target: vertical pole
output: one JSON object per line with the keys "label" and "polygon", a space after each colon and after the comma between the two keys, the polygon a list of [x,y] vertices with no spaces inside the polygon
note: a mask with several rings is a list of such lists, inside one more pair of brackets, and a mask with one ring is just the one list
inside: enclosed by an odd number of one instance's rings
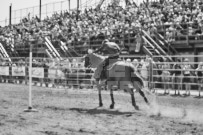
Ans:
{"label": "vertical pole", "polygon": [[12,4],[10,4],[9,11],[9,23],[10,27],[12,24],[11,19],[12,21]]}
{"label": "vertical pole", "polygon": [[41,21],[41,9],[42,5],[41,4],[41,0],[39,2],[39,17]]}
{"label": "vertical pole", "polygon": [[31,44],[30,43],[30,48],[29,61],[29,104],[28,109],[32,109],[32,49],[33,45]]}
{"label": "vertical pole", "polygon": [[77,9],[79,12],[80,4],[80,0],[77,0]]}
{"label": "vertical pole", "polygon": [[76,86],[78,90],[80,87],[79,81],[80,83],[79,78],[79,73],[78,60],[77,61],[77,66],[76,64],[75,68],[77,72],[77,83],[76,81],[77,85],[78,86]]}
{"label": "vertical pole", "polygon": [[69,9],[69,13],[70,11],[70,0],[68,0],[69,4],[68,2]]}
{"label": "vertical pole", "polygon": [[153,55],[149,62],[149,81],[148,86],[150,87],[148,87],[151,92],[152,90],[152,86],[154,82],[153,81],[153,74],[154,76],[153,71],[153,67],[152,63],[153,59]]}
{"label": "vertical pole", "polygon": [[82,4],[81,0],[80,1],[80,9],[82,12]]}
{"label": "vertical pole", "polygon": [[198,52],[197,48],[194,48],[194,52],[195,58],[194,56],[195,68],[199,67],[198,66],[198,64],[197,64],[199,60],[198,57]]}
{"label": "vertical pole", "polygon": [[34,109],[33,110],[32,103],[32,57],[33,53],[32,55],[33,45],[32,41],[31,39],[30,46],[29,61],[29,92],[28,103],[29,101],[28,105],[28,109],[24,110],[26,112],[35,112],[38,110]]}
{"label": "vertical pole", "polygon": [[77,0],[77,18],[76,18],[78,22],[79,10],[79,0]]}

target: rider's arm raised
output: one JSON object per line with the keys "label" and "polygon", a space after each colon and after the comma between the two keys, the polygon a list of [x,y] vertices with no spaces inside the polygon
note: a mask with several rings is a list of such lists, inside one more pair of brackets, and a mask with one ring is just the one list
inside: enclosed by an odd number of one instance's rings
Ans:
{"label": "rider's arm raised", "polygon": [[103,51],[104,47],[105,49],[105,45],[104,43],[101,47],[94,51],[94,53],[99,53],[97,52]]}

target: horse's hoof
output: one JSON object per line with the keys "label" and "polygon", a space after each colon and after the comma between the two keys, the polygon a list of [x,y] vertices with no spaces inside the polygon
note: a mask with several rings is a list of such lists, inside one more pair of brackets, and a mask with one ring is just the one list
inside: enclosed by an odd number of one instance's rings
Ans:
{"label": "horse's hoof", "polygon": [[110,106],[110,109],[114,109],[114,105],[112,103]]}
{"label": "horse's hoof", "polygon": [[168,95],[168,93],[164,93],[164,95]]}
{"label": "horse's hoof", "polygon": [[137,110],[139,110],[139,107],[136,105],[134,105],[134,108]]}
{"label": "horse's hoof", "polygon": [[145,96],[144,101],[148,104],[149,104],[148,100]]}
{"label": "horse's hoof", "polygon": [[103,103],[99,103],[99,107],[102,107],[103,105]]}

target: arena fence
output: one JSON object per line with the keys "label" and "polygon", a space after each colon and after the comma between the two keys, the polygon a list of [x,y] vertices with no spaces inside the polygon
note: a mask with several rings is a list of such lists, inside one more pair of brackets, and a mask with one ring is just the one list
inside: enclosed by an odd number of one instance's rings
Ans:
{"label": "arena fence", "polygon": [[[202,74],[203,72],[203,65],[201,61],[202,61],[203,56],[201,55],[179,55],[175,56],[171,56],[174,61],[168,61],[167,59],[163,60],[162,61],[161,56],[154,56],[152,61],[150,61],[150,66],[151,74],[148,79],[149,83],[149,88],[154,91],[159,90],[164,90],[165,95],[166,94],[171,93],[178,94],[191,95],[191,94],[200,96],[203,86],[202,82],[203,78]],[[196,61],[200,61],[201,62],[196,62]]]}
{"label": "arena fence", "polygon": [[[56,59],[34,58],[32,62],[32,85],[40,86],[45,87],[56,87],[58,88],[76,86],[80,85],[81,86],[90,86],[92,79],[91,80],[93,70],[84,68],[84,62],[81,61],[80,58],[66,59],[60,60]],[[29,82],[29,59],[27,58],[11,58],[13,62],[9,62],[6,58],[1,60],[0,71],[0,81],[3,83],[7,83],[26,84],[26,86]]]}
{"label": "arena fence", "polygon": [[[200,62],[194,62],[195,59],[200,61],[203,57],[202,55],[197,56],[191,55],[184,56],[171,56],[174,62],[165,60],[165,62],[161,56],[155,56],[151,58],[144,56],[134,57],[136,56],[124,56],[121,58],[127,62],[132,62],[134,65],[138,73],[142,76],[145,83],[145,87],[153,91],[161,91],[165,93],[183,94],[184,93],[188,95],[195,92],[199,97],[203,86],[202,82],[203,78],[202,76],[203,70],[203,64]],[[85,68],[83,59],[79,57],[75,58],[63,58],[63,60],[42,58],[33,58],[32,63],[32,85],[43,87],[58,88],[66,88],[64,89],[75,88],[79,89],[86,88],[91,89],[95,87],[93,76],[95,69]],[[29,85],[29,58],[11,58],[11,62],[7,59],[0,59],[0,83],[11,83]]]}
{"label": "arena fence", "polygon": [[[80,57],[76,57],[74,58],[64,58],[61,60],[57,59],[41,58],[33,58],[32,61],[32,85],[45,87],[66,88],[74,87],[77,88],[93,88],[95,84],[94,81],[93,77],[94,71],[96,69],[85,68],[83,59]],[[23,84],[28,85],[29,83],[29,58],[21,58],[17,57],[19,58],[10,58],[11,60],[4,58],[0,60],[0,82],[3,83],[8,83]],[[145,56],[133,57],[127,56],[123,56],[122,59],[124,60],[131,61],[134,59],[145,59]]]}
{"label": "arena fence", "polygon": [[[74,2],[70,1],[70,4],[68,0],[62,0],[58,1],[44,4],[41,6],[41,18],[44,19],[53,15],[54,14],[58,13],[58,14],[69,11],[69,12],[74,11],[77,9],[77,4]],[[29,19],[33,17],[38,16],[39,18],[39,5],[31,7],[21,9],[17,9],[12,11],[12,23],[15,24],[20,23],[20,22],[23,18],[27,18]],[[88,0],[82,1],[80,0],[79,10],[83,11],[85,9],[94,8],[99,2],[99,0]]]}

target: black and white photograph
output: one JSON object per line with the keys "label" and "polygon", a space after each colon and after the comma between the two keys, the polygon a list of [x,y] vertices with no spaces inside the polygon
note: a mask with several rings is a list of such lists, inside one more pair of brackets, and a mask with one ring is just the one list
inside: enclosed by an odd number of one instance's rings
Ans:
{"label": "black and white photograph", "polygon": [[203,135],[203,0],[0,0],[0,135]]}

